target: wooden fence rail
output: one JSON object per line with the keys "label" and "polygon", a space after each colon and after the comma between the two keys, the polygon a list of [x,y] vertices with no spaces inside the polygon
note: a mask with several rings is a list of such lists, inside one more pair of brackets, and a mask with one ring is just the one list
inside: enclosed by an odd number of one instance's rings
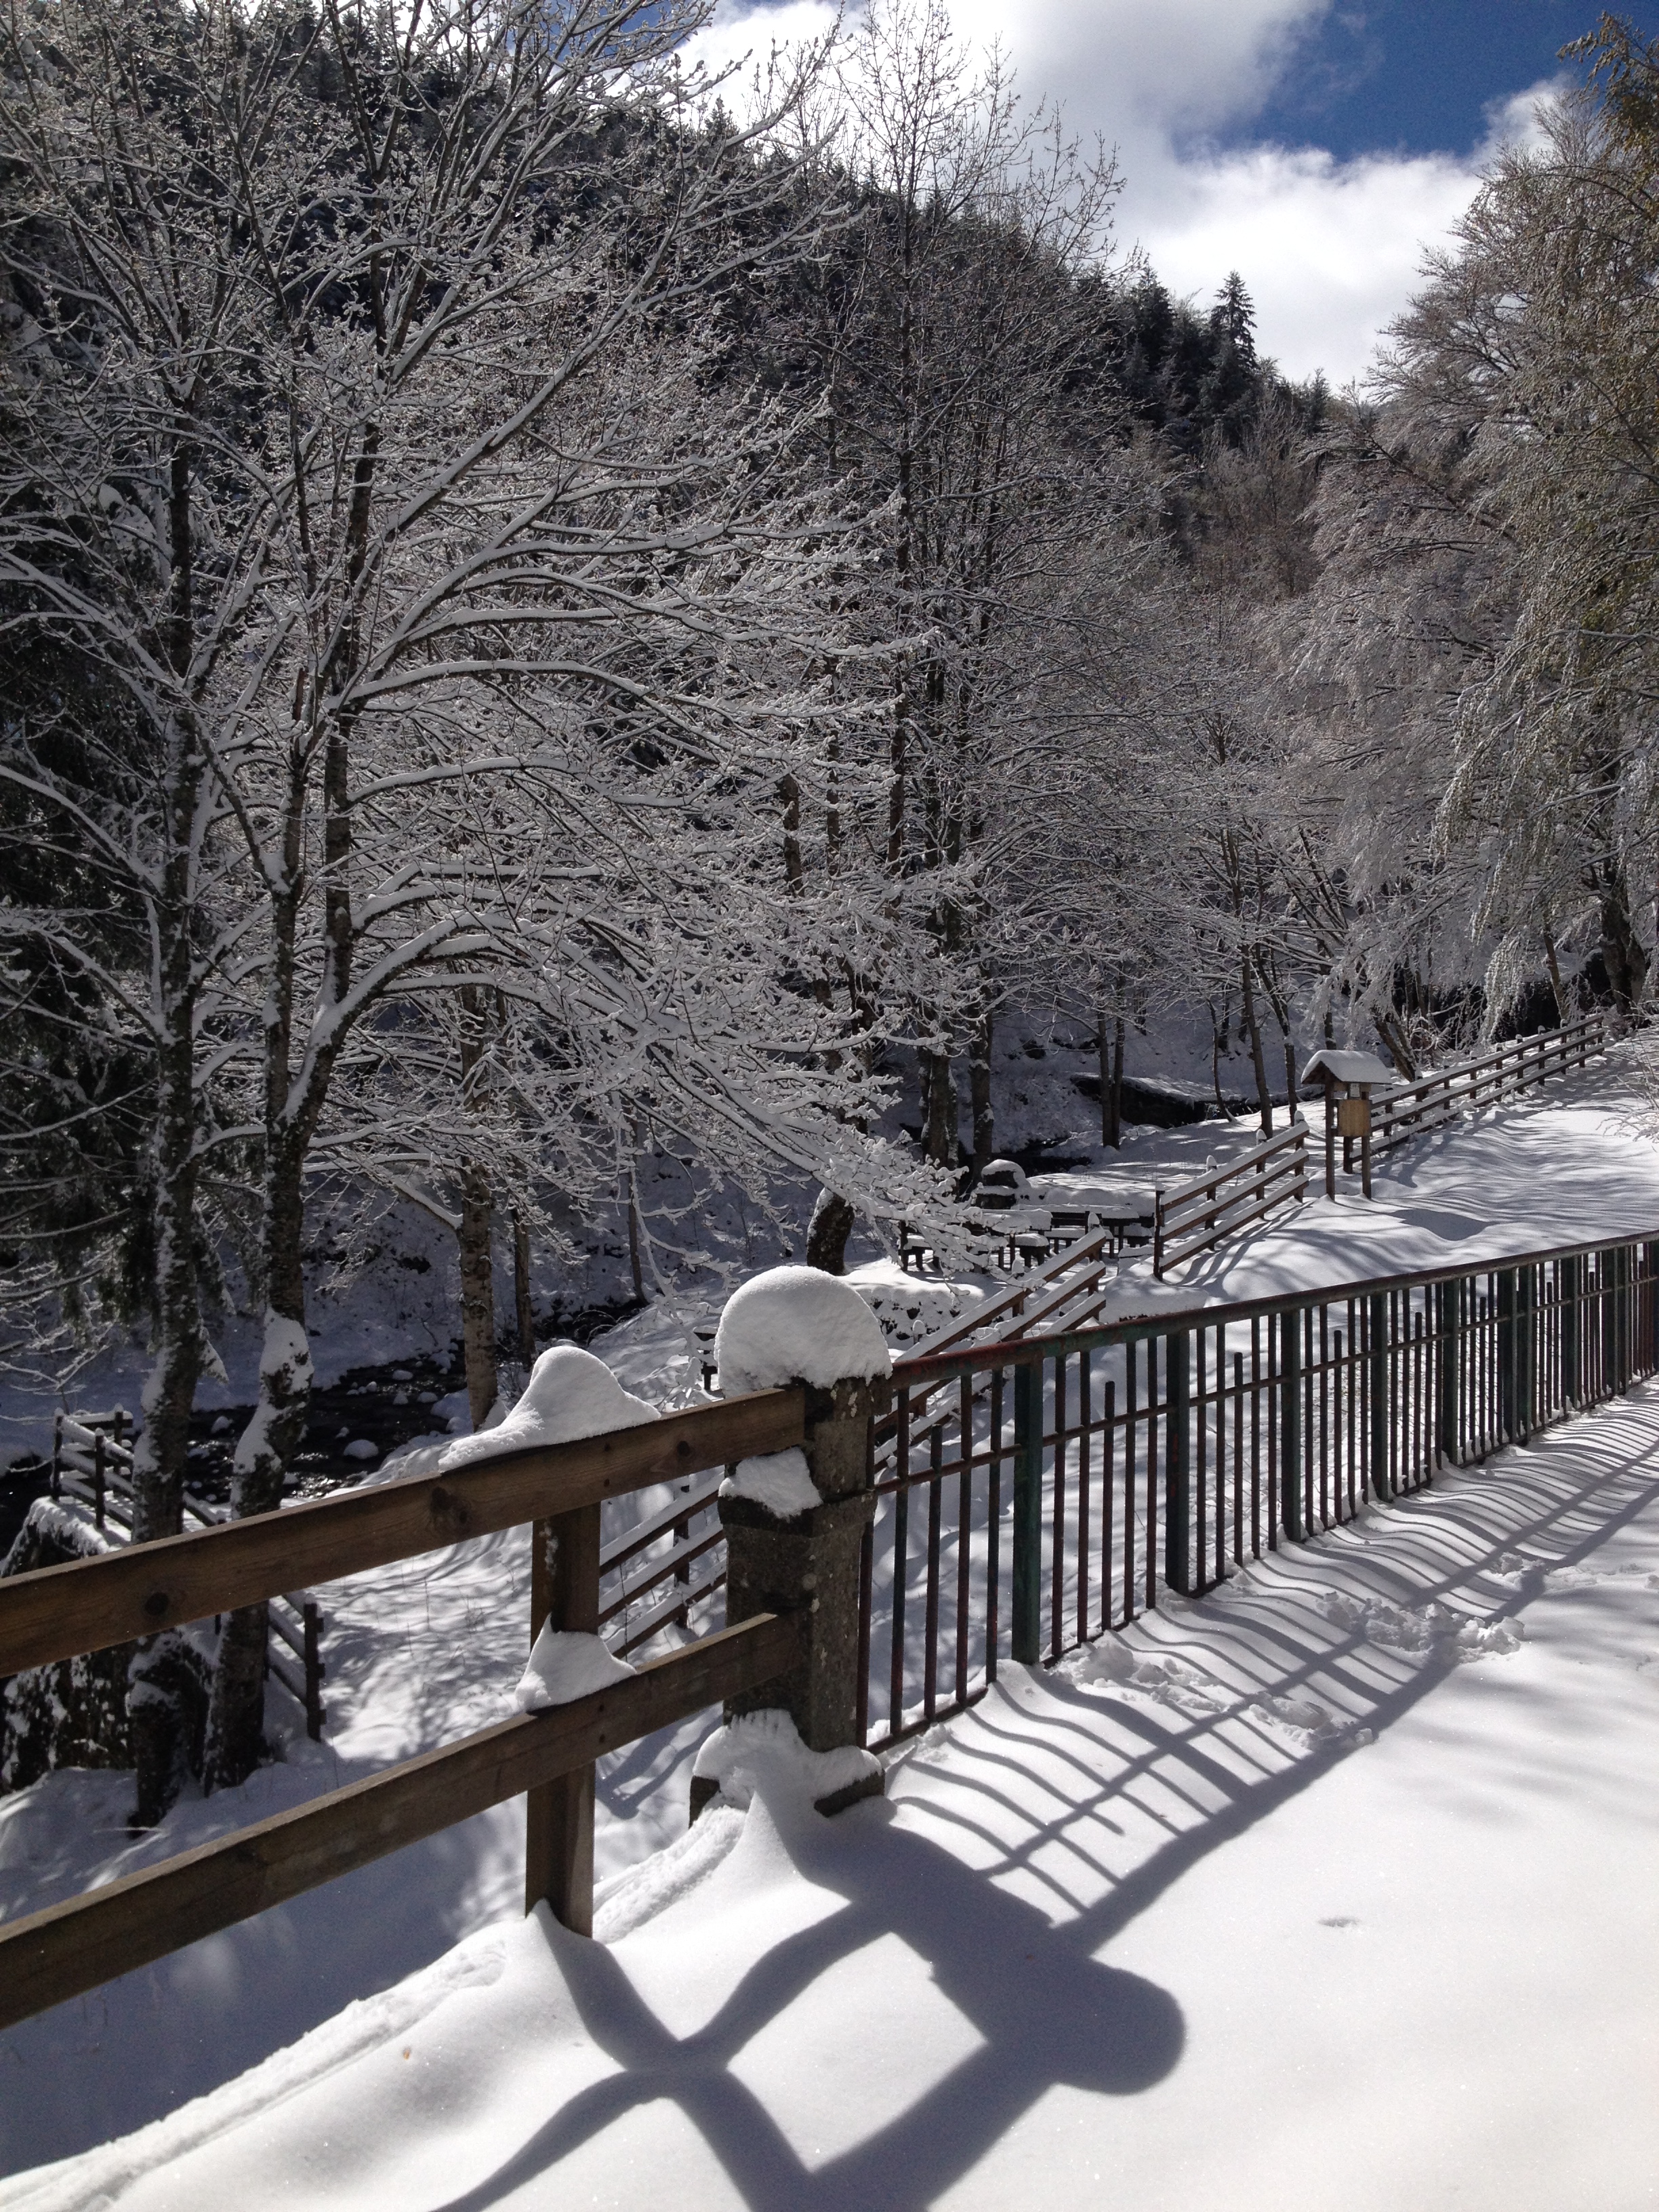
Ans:
{"label": "wooden fence rail", "polygon": [[[602,1752],[785,1675],[798,1663],[805,1617],[757,1609],[750,1618],[641,1669],[635,1680],[543,1713],[523,1716],[0,1930],[0,2024],[9,2024],[509,1797],[527,1797],[526,1902],[545,1896],[582,1933],[591,1925],[592,1762]],[[806,1392],[795,1388],[743,1395],[599,1437],[500,1454],[439,1475],[407,1478],[0,1580],[0,1677],[279,1595],[299,1574],[320,1583],[528,1522],[533,1523],[531,1639],[543,1624],[596,1633],[600,1619],[599,1510],[603,1499],[808,1441]],[[654,1610],[623,1648],[634,1648],[723,1577],[724,1568]],[[707,1492],[682,1497],[659,1519],[672,1529],[708,1502]],[[625,1539],[607,1564],[618,1568],[633,1547]],[[315,1620],[305,1614],[303,1637],[314,1643]]]}
{"label": "wooden fence rail", "polygon": [[1153,1267],[1160,1279],[1169,1267],[1218,1243],[1223,1237],[1261,1219],[1278,1207],[1305,1199],[1307,1178],[1307,1127],[1298,1120],[1285,1133],[1261,1143],[1233,1167],[1214,1170],[1171,1191],[1158,1190],[1155,1195]]}
{"label": "wooden fence rail", "polygon": [[[125,1408],[118,1407],[109,1413],[59,1412],[55,1417],[49,1493],[54,1502],[67,1499],[91,1508],[94,1526],[109,1541],[131,1542],[136,1522],[131,1431]],[[269,1617],[270,1633],[292,1653],[297,1667],[268,1650],[266,1668],[303,1709],[308,1736],[319,1741],[327,1716],[321,1692],[327,1673],[321,1641],[326,1624],[320,1608],[308,1592],[289,1589],[271,1595]],[[214,1528],[232,1516],[188,1490],[183,1495],[183,1517],[200,1528]]]}
{"label": "wooden fence rail", "polygon": [[0,1580],[0,1676],[154,1633],[156,1630],[262,1601],[295,1585],[325,1583],[550,1515],[561,1515],[718,1463],[799,1445],[805,1436],[805,1393],[794,1390],[756,1394],[676,1414],[606,1437],[502,1454],[436,1476],[419,1476],[347,1492],[187,1534],[120,1548],[94,1559]]}
{"label": "wooden fence rail", "polygon": [[1508,1042],[1488,1053],[1407,1085],[1392,1087],[1373,1097],[1372,1154],[1376,1157],[1451,1119],[1472,1113],[1573,1068],[1585,1066],[1620,1033],[1620,1025],[1612,1015],[1598,1013],[1562,1029]]}
{"label": "wooden fence rail", "polygon": [[641,1668],[635,1678],[547,1711],[520,1716],[0,1929],[0,2030],[496,1805],[590,1765],[599,1756],[787,1670],[800,1642],[799,1620],[761,1614]]}

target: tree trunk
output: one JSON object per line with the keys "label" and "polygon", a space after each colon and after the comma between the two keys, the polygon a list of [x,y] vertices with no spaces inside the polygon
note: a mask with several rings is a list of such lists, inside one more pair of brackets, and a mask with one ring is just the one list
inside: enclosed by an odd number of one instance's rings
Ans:
{"label": "tree trunk", "polygon": [[637,1196],[636,1177],[634,1164],[630,1162],[628,1177],[627,1216],[631,1282],[635,1297],[641,1304],[645,1302],[641,1244],[641,1229]]}
{"label": "tree trunk", "polygon": [[1293,1121],[1299,1099],[1297,1060],[1287,1006],[1275,990],[1271,1000],[1276,1021],[1280,1031],[1287,1091],[1287,1121]]}
{"label": "tree trunk", "polygon": [[1411,1082],[1417,1079],[1417,1066],[1398,1022],[1391,1012],[1379,1012],[1373,1016],[1373,1025],[1379,1040],[1393,1061],[1402,1080]]}
{"label": "tree trunk", "polygon": [[489,1178],[475,1164],[464,1169],[459,1238],[465,1373],[474,1432],[482,1429],[500,1391],[496,1358],[492,1241],[493,1203]]}
{"label": "tree trunk", "polygon": [[1556,1007],[1558,1028],[1565,1028],[1572,1018],[1559,963],[1558,951],[1552,933],[1547,930],[1543,933],[1544,949]]}
{"label": "tree trunk", "polygon": [[[264,1241],[269,1283],[257,1406],[237,1444],[233,1467],[233,1512],[239,1517],[274,1510],[281,1504],[284,1478],[304,1439],[313,1377],[306,1328],[303,1268],[303,1141],[291,1131],[267,1147]],[[264,1602],[232,1612],[222,1635],[208,1717],[204,1778],[206,1788],[236,1786],[253,1771],[263,1752],[264,1687],[268,1632],[267,1608]]]}
{"label": "tree trunk", "polygon": [[534,1365],[536,1356],[534,1318],[531,1291],[529,1231],[522,1218],[515,1212],[512,1218],[515,1316],[520,1357],[527,1375]]}
{"label": "tree trunk", "polygon": [[825,1188],[821,1190],[814,1206],[808,1230],[805,1260],[808,1266],[836,1276],[844,1275],[846,1247],[856,1218],[851,1203],[840,1194]]}
{"label": "tree trunk", "polygon": [[1645,988],[1649,960],[1634,927],[1622,870],[1613,866],[1607,870],[1600,903],[1601,948],[1610,984],[1619,1012],[1626,1018],[1633,1014]]}
{"label": "tree trunk", "polygon": [[955,1168],[958,1158],[957,1100],[949,1054],[923,1050],[919,1055],[922,1075],[924,1157],[939,1165]]}
{"label": "tree trunk", "polygon": [[969,1046],[969,1072],[973,1137],[973,1165],[975,1175],[981,1174],[995,1155],[995,1126],[991,1084],[995,1016],[988,1011],[976,1025]]}
{"label": "tree trunk", "polygon": [[1103,1146],[1114,1149],[1121,1147],[1125,1020],[1120,1013],[1109,1025],[1103,1004],[1097,1013],[1097,1040]]}
{"label": "tree trunk", "polygon": [[1250,1046],[1263,1135],[1272,1135],[1273,1128],[1273,1105],[1266,1070],[1265,1055],[1256,1010],[1251,956],[1247,948],[1241,952],[1242,1012]]}

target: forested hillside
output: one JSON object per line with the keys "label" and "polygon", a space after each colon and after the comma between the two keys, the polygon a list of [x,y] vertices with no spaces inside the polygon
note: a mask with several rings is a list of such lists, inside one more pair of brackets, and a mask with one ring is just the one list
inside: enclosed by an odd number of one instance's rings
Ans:
{"label": "forested hillside", "polygon": [[[1287,382],[1258,351],[1246,282],[1219,269],[1212,298],[1181,302],[1112,238],[1115,172],[957,43],[939,0],[878,0],[830,46],[714,83],[687,61],[702,0],[450,0],[427,10],[278,0],[61,0],[8,13],[0,33],[0,1263],[10,1370],[67,1375],[88,1346],[131,1333],[148,1369],[135,1475],[141,1537],[178,1529],[191,1416],[224,1311],[264,1314],[258,1403],[235,1444],[236,1510],[279,1504],[313,1394],[307,1271],[317,1225],[413,1206],[456,1241],[472,1417],[489,1410],[504,1346],[534,1350],[531,1255],[559,1259],[577,1221],[616,1209],[641,1295],[670,1288],[710,1193],[819,1192],[809,1255],[839,1269],[849,1233],[939,1215],[999,1149],[992,1075],[1000,1021],[1055,1014],[1098,1048],[1103,1142],[1118,1140],[1127,1037],[1176,1012],[1248,1060],[1264,1127],[1320,1039],[1379,1047],[1404,1074],[1457,1043],[1644,995],[1652,952],[1659,56],[1608,18],[1584,45],[1591,90],[1499,163],[1363,394]],[[209,1781],[238,1781],[258,1757],[264,1619],[258,1607],[226,1626],[204,1756]]]}

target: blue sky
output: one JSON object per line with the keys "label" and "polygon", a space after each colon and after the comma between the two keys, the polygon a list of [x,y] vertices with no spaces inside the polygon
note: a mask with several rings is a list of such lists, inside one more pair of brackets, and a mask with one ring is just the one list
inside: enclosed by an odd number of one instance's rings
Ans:
{"label": "blue sky", "polygon": [[[1029,100],[1060,101],[1070,126],[1115,149],[1123,182],[1116,225],[1120,252],[1140,251],[1174,293],[1207,304],[1231,269],[1239,270],[1256,304],[1260,346],[1294,377],[1323,370],[1338,386],[1364,377],[1389,321],[1404,309],[1419,280],[1425,250],[1444,247],[1499,146],[1534,137],[1538,102],[1569,77],[1557,51],[1595,23],[1597,0],[949,0],[956,26],[970,44],[1001,42]],[[834,0],[721,0],[708,49],[724,58],[824,28],[835,17]]]}
{"label": "blue sky", "polygon": [[1554,73],[1559,49],[1589,27],[1595,10],[1577,0],[1357,0],[1333,7],[1297,37],[1274,92],[1254,116],[1238,120],[1228,135],[1316,143],[1343,161],[1370,152],[1468,153],[1486,136],[1486,111]]}

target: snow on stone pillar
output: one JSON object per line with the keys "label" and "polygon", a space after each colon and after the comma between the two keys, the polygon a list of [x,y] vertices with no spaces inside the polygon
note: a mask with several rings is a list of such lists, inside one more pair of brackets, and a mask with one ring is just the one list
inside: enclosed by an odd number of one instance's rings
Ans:
{"label": "snow on stone pillar", "polygon": [[733,1699],[726,1707],[727,1722],[763,1709],[787,1711],[808,1751],[827,1753],[857,1744],[860,1558],[865,1531],[873,1517],[872,1422],[892,1368],[889,1349],[871,1310],[850,1285],[815,1268],[793,1265],[768,1271],[738,1289],[724,1309],[715,1346],[722,1391],[726,1395],[801,1384],[808,1394],[805,1447],[741,1462],[721,1486],[719,1507],[728,1544],[727,1619],[736,1623],[760,1612],[801,1614],[805,1621],[802,1658],[790,1673]]}

